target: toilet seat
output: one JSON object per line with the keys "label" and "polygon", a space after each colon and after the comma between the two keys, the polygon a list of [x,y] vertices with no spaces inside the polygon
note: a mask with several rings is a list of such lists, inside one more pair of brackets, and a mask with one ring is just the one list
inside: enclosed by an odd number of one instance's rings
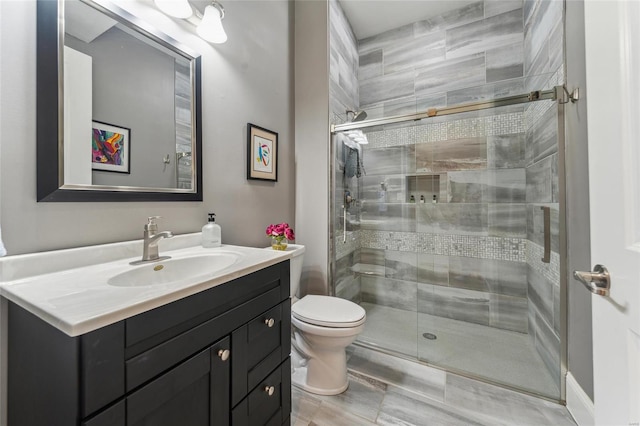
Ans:
{"label": "toilet seat", "polygon": [[350,328],[362,325],[365,321],[366,317],[366,313],[364,309],[358,305],[350,301],[336,297],[316,295],[307,295],[292,305],[292,316],[298,320],[306,323],[322,327],[339,328]]}

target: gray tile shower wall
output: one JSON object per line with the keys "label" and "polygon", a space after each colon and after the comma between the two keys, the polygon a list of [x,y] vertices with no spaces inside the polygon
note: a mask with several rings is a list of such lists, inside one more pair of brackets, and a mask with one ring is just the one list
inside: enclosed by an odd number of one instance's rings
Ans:
{"label": "gray tile shower wall", "polygon": [[[359,91],[361,108],[374,111],[381,110],[386,115],[401,103],[401,113],[410,113],[429,108],[520,93],[524,90],[525,61],[523,47],[525,23],[523,16],[522,1],[487,1],[476,2],[451,12],[388,31],[359,41],[358,50],[360,56]],[[540,10],[530,10],[531,26],[538,22],[538,16],[545,16],[546,10]]]}
{"label": "gray tile shower wall", "polygon": [[[349,300],[359,301],[359,277],[351,270],[350,266],[359,262],[357,232],[359,228],[357,206],[353,204],[347,209],[345,218],[344,201],[347,190],[356,199],[358,195],[358,178],[345,176],[345,159],[348,148],[341,141],[341,136],[336,136],[331,140],[334,145],[333,172],[333,186],[330,192],[334,198],[333,202],[334,210],[332,214],[334,226],[330,242],[334,248],[336,259],[343,259],[337,263],[334,272],[335,293]],[[359,97],[358,68],[359,58],[357,47],[357,40],[340,4],[337,0],[329,0],[329,17],[330,27],[329,31],[330,69],[329,75],[330,101],[330,116],[333,124],[342,123],[347,120],[346,110],[359,110]],[[347,241],[343,244],[344,222],[348,235]]]}
{"label": "gray tile shower wall", "polygon": [[344,122],[346,118],[345,110],[357,110],[359,106],[358,84],[358,69],[359,57],[357,47],[357,41],[352,29],[338,1],[329,0],[330,27],[329,34],[330,40],[329,44],[330,56],[330,104],[331,117],[338,116],[340,122]]}
{"label": "gray tile shower wall", "polygon": [[[385,277],[363,276],[361,283],[364,301],[522,332],[528,332],[526,245],[527,228],[526,137],[523,107],[510,107],[485,112],[433,119],[427,122],[395,128],[373,129],[367,133],[370,143],[364,150],[363,160],[368,174],[363,180],[360,243],[363,263],[372,262],[385,266]],[[363,107],[412,113],[427,96],[432,99],[430,107],[516,94],[524,92],[524,31],[521,2],[487,2],[490,15],[484,17],[485,3],[479,2],[443,17],[406,27],[360,41],[359,52],[367,64],[361,68],[360,100]],[[434,48],[427,57],[419,53],[426,44]],[[411,63],[407,59],[417,55],[422,59]],[[381,203],[381,183],[387,188]],[[425,204],[420,203],[419,195],[426,195]],[[408,199],[413,192],[415,204]],[[438,204],[431,202],[435,194]]]}
{"label": "gray tile shower wall", "polygon": [[[370,143],[363,148],[363,161],[368,174],[362,179],[360,229],[359,236],[361,263],[378,272],[361,276],[362,301],[525,333],[528,328],[526,245],[527,230],[525,125],[522,107],[509,107],[487,112],[464,115],[457,118],[437,119],[429,123],[400,128],[378,129],[367,133]],[[434,194],[438,203],[431,203]]]}

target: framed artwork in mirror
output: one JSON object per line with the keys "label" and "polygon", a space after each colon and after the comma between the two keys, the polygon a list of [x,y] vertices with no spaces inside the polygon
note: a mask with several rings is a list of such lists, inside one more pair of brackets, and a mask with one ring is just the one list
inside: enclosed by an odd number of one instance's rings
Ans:
{"label": "framed artwork in mirror", "polygon": [[278,157],[278,133],[274,132],[251,123],[247,123],[247,179],[251,179],[273,181],[277,181]]}
{"label": "framed artwork in mirror", "polygon": [[126,173],[130,173],[130,155],[131,133],[130,128],[121,127],[97,121],[92,121],[92,169],[111,172]]}

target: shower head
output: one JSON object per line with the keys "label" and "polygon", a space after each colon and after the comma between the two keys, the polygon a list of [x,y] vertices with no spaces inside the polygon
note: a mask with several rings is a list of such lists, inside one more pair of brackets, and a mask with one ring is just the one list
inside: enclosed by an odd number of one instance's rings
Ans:
{"label": "shower head", "polygon": [[353,116],[351,120],[351,122],[357,122],[366,119],[367,115],[367,114],[364,110],[358,111],[346,110],[347,118],[349,113],[353,114]]}

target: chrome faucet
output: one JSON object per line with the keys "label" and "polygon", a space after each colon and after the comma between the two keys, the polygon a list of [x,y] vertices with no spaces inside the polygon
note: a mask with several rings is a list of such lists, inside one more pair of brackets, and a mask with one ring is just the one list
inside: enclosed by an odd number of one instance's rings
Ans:
{"label": "chrome faucet", "polygon": [[132,265],[135,265],[150,262],[154,262],[171,258],[169,256],[159,256],[158,249],[158,244],[161,239],[166,238],[172,238],[173,234],[169,231],[157,232],[158,227],[156,221],[161,216],[148,217],[148,223],[144,225],[143,255],[141,260],[131,262]]}

